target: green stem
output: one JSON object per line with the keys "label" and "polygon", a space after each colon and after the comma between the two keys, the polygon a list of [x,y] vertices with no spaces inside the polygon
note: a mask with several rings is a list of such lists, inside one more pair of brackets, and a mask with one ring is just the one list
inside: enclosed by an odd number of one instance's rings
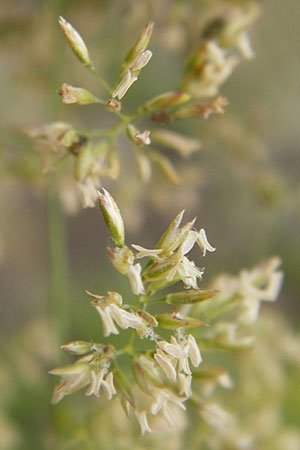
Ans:
{"label": "green stem", "polygon": [[115,138],[122,130],[128,123],[130,119],[130,117],[122,114],[120,113],[116,113],[119,115],[121,114],[121,121],[115,126],[109,130],[108,131],[107,133],[110,137]]}
{"label": "green stem", "polygon": [[94,101],[94,104],[97,104],[106,105],[107,102],[104,100],[98,98],[98,99]]}
{"label": "green stem", "polygon": [[91,71],[91,72],[97,79],[102,85],[109,93],[110,95],[112,94],[112,90],[111,88],[105,80],[98,74],[93,66],[87,68]]}
{"label": "green stem", "polygon": [[60,345],[68,339],[70,327],[70,311],[69,294],[68,271],[66,244],[66,234],[64,218],[59,201],[56,194],[50,187],[48,191],[47,204],[48,230],[49,252],[50,277],[49,284],[49,300],[51,312],[52,324],[56,339]]}
{"label": "green stem", "polygon": [[135,301],[132,307],[133,311],[137,311],[139,309],[140,301],[140,296],[138,295],[135,296]]}
{"label": "green stem", "polygon": [[128,348],[132,348],[132,345],[134,341],[136,334],[135,330],[132,330],[131,334],[130,336],[126,347]]}
{"label": "green stem", "polygon": [[106,129],[91,130],[87,130],[79,128],[76,128],[76,132],[82,136],[89,138],[92,138],[101,136],[105,136],[108,134],[108,130]]}
{"label": "green stem", "polygon": [[157,303],[164,302],[166,301],[166,297],[162,297],[164,298],[150,299],[145,299],[144,298],[143,303],[148,304],[152,304]]}

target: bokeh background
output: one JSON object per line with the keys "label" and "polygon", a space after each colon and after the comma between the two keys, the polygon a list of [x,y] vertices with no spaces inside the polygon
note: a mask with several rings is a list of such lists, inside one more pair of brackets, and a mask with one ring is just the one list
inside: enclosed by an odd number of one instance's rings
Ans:
{"label": "bokeh background", "polygon": [[[126,97],[123,110],[133,111],[135,106],[157,94],[176,88],[180,79],[188,47],[199,38],[198,31],[207,18],[208,1],[66,0],[1,0],[0,9],[0,143],[1,173],[0,212],[1,340],[3,349],[3,389],[14,393],[7,401],[3,399],[3,412],[0,416],[0,447],[4,449],[29,449],[54,448],[53,428],[67,429],[74,419],[63,413],[64,406],[54,413],[50,401],[53,384],[46,372],[62,357],[56,350],[58,344],[73,339],[93,339],[100,334],[99,320],[90,306],[84,289],[104,293],[109,290],[128,292],[127,283],[112,270],[105,251],[109,238],[97,208],[67,211],[56,198],[62,182],[42,172],[39,155],[24,130],[54,120],[60,120],[91,128],[110,126],[116,120],[98,106],[79,107],[63,105],[55,90],[64,82],[100,93],[97,83],[78,62],[65,42],[56,20],[61,13],[80,31],[99,70],[107,80],[115,80],[124,55],[145,22],[151,18],[156,24],[150,47],[154,55],[152,61]],[[200,139],[202,149],[188,160],[173,159],[183,180],[179,186],[172,186],[157,173],[147,185],[140,185],[126,141],[119,143],[122,155],[121,178],[116,182],[104,182],[114,195],[124,216],[128,242],[137,243],[151,248],[177,212],[184,208],[188,219],[198,216],[198,223],[206,229],[210,240],[218,251],[205,259],[206,273],[202,284],[207,286],[214,276],[222,272],[235,273],[273,255],[281,257],[285,280],[279,302],[266,306],[283,314],[295,329],[299,329],[300,254],[299,221],[300,214],[299,155],[300,31],[299,25],[300,6],[298,0],[267,0],[262,3],[261,16],[250,32],[256,58],[239,65],[231,77],[221,88],[221,94],[230,100],[225,115],[213,117],[208,121],[191,120],[175,129]],[[84,424],[81,417],[78,435],[74,440],[82,439]],[[55,448],[78,448],[72,443]],[[80,448],[94,448],[85,443]]]}

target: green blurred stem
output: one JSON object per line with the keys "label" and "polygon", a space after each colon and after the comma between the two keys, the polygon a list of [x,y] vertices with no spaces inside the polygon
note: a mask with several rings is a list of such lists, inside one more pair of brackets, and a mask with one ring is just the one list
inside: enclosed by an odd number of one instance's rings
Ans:
{"label": "green blurred stem", "polygon": [[70,310],[68,266],[67,261],[66,236],[66,230],[63,212],[56,194],[53,189],[49,187],[47,199],[48,243],[49,241],[49,271],[50,275],[49,284],[49,301],[52,325],[55,335],[58,345],[64,344],[69,336],[70,326]]}
{"label": "green blurred stem", "polygon": [[[49,307],[51,318],[53,333],[58,346],[63,344],[69,336],[70,324],[69,288],[66,243],[66,231],[64,217],[55,187],[55,180],[53,176],[49,181],[46,203],[47,201],[47,221],[49,253]],[[50,65],[48,75],[49,98],[46,104],[45,114],[49,121],[57,120],[58,113],[61,106],[61,102],[57,95],[54,94],[57,86],[57,81],[63,70],[63,47],[61,44],[61,33],[57,21],[59,15],[65,15],[67,11],[65,0],[54,0],[51,10],[51,18],[49,18],[49,26],[53,26],[52,37],[52,52],[53,58]]]}

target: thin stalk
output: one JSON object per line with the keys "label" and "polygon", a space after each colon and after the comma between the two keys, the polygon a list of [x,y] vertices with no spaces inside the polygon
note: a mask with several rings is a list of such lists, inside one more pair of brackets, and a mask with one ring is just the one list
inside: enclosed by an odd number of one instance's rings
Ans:
{"label": "thin stalk", "polygon": [[93,66],[89,67],[88,68],[91,72],[97,79],[102,85],[109,93],[111,96],[112,91],[111,87],[108,84],[102,77],[98,74]]}
{"label": "thin stalk", "polygon": [[85,137],[90,138],[102,136],[106,136],[108,134],[108,130],[106,129],[91,130],[87,130],[79,128],[76,128],[77,133]]}
{"label": "thin stalk", "polygon": [[103,100],[98,98],[98,99],[94,101],[94,104],[97,104],[106,105],[107,102]]}
{"label": "thin stalk", "polygon": [[131,348],[132,348],[132,346],[136,336],[136,334],[135,330],[131,330],[133,331],[131,333],[126,347]]}
{"label": "thin stalk", "polygon": [[129,116],[124,115],[120,113],[115,113],[119,115],[121,114],[121,121],[115,126],[109,130],[108,131],[107,133],[110,137],[115,138],[121,132],[123,128],[125,128],[129,121]]}

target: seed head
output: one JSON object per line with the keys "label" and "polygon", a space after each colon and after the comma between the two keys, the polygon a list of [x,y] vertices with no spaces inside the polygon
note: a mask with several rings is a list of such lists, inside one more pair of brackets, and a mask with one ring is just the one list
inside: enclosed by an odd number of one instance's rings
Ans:
{"label": "seed head", "polygon": [[100,208],[105,222],[108,229],[112,236],[117,247],[123,247],[125,237],[123,220],[119,209],[116,203],[112,197],[106,189],[102,188],[103,189],[97,191]]}
{"label": "seed head", "polygon": [[69,23],[61,16],[60,16],[58,21],[71,48],[74,53],[82,64],[87,67],[93,67],[93,65],[89,55],[88,50],[82,38],[75,28]]}

